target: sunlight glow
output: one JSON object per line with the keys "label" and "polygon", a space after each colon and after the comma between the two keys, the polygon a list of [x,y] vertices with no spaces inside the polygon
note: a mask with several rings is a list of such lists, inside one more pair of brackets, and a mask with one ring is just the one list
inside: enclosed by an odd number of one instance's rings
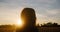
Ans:
{"label": "sunlight glow", "polygon": [[18,25],[19,27],[23,26],[23,22],[19,19],[17,23],[17,27]]}

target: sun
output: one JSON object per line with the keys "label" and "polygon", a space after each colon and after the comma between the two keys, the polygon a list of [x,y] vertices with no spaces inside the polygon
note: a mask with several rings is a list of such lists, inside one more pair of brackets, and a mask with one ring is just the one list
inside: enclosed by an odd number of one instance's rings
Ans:
{"label": "sun", "polygon": [[22,19],[18,19],[17,24],[17,26],[22,26],[23,24],[24,23],[20,20]]}

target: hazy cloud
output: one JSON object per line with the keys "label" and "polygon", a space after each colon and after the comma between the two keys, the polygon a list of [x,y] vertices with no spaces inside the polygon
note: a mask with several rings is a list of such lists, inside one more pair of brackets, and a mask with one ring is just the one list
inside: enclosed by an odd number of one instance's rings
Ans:
{"label": "hazy cloud", "polygon": [[55,10],[57,9],[53,10],[46,10],[47,14],[54,15],[58,14],[59,12],[60,14],[60,9],[58,10],[59,9]]}

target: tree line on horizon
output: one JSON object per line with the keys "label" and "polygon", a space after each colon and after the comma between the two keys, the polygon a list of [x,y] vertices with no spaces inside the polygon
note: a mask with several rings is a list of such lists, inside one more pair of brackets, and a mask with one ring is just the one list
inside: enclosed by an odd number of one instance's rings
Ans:
{"label": "tree line on horizon", "polygon": [[[37,24],[37,26],[44,27],[60,27],[60,25],[57,24],[59,23],[55,23],[50,22],[43,24],[38,25],[40,24]],[[0,28],[7,27],[15,27],[17,25],[0,25]]]}
{"label": "tree line on horizon", "polygon": [[[4,31],[13,31],[15,29],[15,25],[0,25],[0,32],[2,31],[6,32]],[[41,27],[47,27],[47,28],[50,27],[60,27],[60,25],[57,24],[59,23],[55,23],[49,22],[45,24],[41,24],[41,26],[39,24],[35,27],[39,28],[39,31]],[[43,29],[44,29],[45,28],[43,28]]]}
{"label": "tree line on horizon", "polygon": [[43,24],[39,25],[39,24],[36,26],[43,27],[60,27],[60,25],[57,23],[48,22],[48,23]]}

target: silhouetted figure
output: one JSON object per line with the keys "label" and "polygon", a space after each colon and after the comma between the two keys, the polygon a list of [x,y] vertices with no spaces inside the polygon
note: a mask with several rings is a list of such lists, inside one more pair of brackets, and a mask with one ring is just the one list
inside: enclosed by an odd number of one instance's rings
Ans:
{"label": "silhouetted figure", "polygon": [[20,31],[23,32],[38,32],[38,30],[36,26],[36,17],[34,9],[30,8],[24,8],[22,12],[21,13],[21,18],[24,23],[24,26],[22,30]]}

